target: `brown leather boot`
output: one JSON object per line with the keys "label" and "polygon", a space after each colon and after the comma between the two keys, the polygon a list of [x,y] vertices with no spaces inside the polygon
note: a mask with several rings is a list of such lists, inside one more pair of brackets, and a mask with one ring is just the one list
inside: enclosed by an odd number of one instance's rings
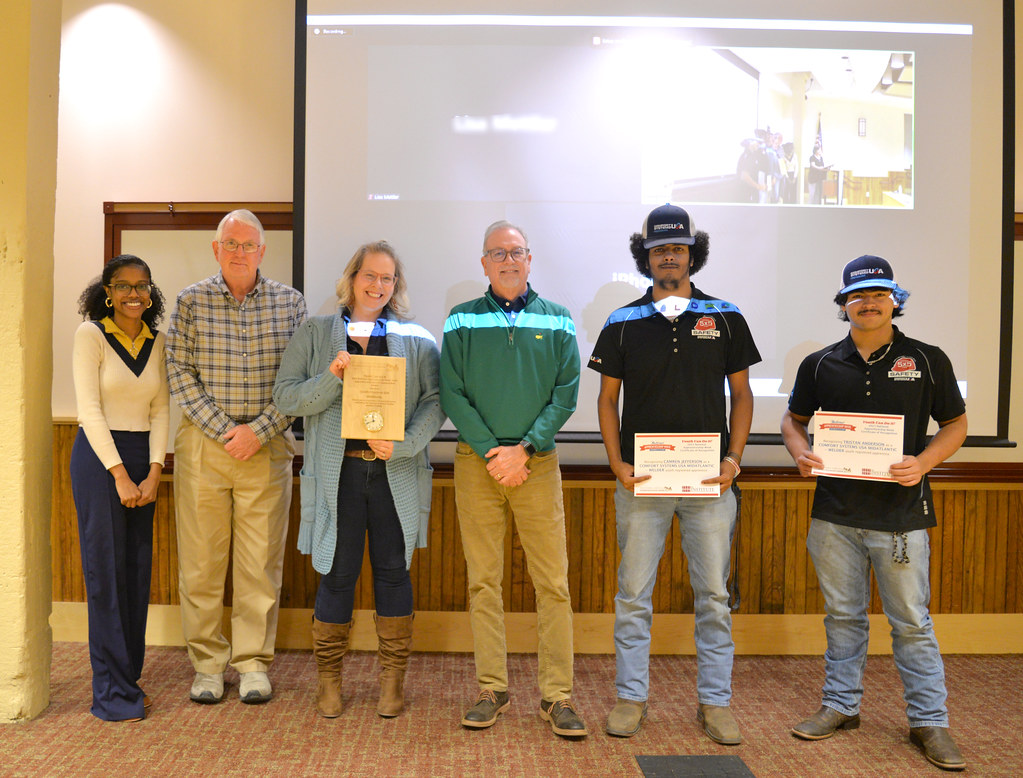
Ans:
{"label": "brown leather boot", "polygon": [[342,710],[341,686],[342,682],[342,660],[348,650],[351,621],[346,624],[323,623],[314,617],[312,625],[313,642],[319,683],[316,701],[316,710],[322,716],[328,718],[338,717]]}
{"label": "brown leather boot", "polygon": [[378,638],[378,656],[381,667],[380,674],[380,695],[376,713],[382,717],[395,717],[402,711],[404,702],[403,687],[408,660],[411,650],[413,614],[401,617],[382,617],[375,614],[375,619]]}

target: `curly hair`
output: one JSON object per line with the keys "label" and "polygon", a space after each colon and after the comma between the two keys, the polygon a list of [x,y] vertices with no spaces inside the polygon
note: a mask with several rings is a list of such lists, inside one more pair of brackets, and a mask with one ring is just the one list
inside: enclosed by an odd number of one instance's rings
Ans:
{"label": "curly hair", "polygon": [[407,292],[407,283],[403,265],[394,248],[385,239],[364,244],[358,248],[347,264],[341,277],[336,283],[336,293],[339,306],[350,309],[354,301],[353,282],[361,268],[366,256],[373,253],[382,253],[388,256],[395,262],[395,281],[393,293],[384,309],[397,318],[404,319],[408,318],[409,304]]}
{"label": "curly hair", "polygon": [[163,294],[152,281],[151,271],[147,263],[137,256],[129,254],[121,254],[111,259],[105,264],[102,275],[91,282],[81,294],[78,301],[78,311],[85,319],[98,321],[112,314],[112,309],[105,304],[109,298],[105,287],[109,287],[113,277],[118,270],[127,266],[134,266],[144,271],[152,285],[150,294],[151,306],[144,311],[141,318],[155,332],[156,325],[163,317],[165,306]]}
{"label": "curly hair", "polygon": [[[709,251],[709,235],[705,231],[697,230],[695,234],[695,243],[689,247],[689,255],[691,262],[689,274],[694,275],[704,267],[708,259]],[[644,277],[651,278],[649,256],[649,250],[643,247],[644,238],[640,233],[633,233],[630,239],[630,250],[634,259],[637,270]]]}
{"label": "curly hair", "polygon": [[[892,319],[903,315],[906,301],[910,295],[909,291],[904,290],[900,287],[895,290],[890,290],[896,295],[897,305],[894,309],[892,315]],[[848,299],[849,293],[837,293],[833,299],[835,303],[839,306],[838,316],[839,320],[845,322],[849,321],[848,315],[842,306],[845,306]],[[885,287],[875,287],[878,289],[885,289]]]}

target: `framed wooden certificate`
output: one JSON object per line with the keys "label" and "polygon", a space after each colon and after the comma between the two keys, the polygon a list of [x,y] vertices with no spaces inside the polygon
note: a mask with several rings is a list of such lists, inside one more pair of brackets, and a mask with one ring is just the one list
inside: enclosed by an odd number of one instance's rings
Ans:
{"label": "framed wooden certificate", "polygon": [[342,436],[347,439],[374,439],[400,441],[404,440],[405,393],[406,359],[397,357],[357,355],[353,354],[344,373],[342,393]]}

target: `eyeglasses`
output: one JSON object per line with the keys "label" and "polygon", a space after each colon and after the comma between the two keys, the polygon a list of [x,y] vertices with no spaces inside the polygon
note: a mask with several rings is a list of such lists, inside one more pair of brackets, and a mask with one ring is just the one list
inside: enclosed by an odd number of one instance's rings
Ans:
{"label": "eyeglasses", "polygon": [[152,288],[152,284],[148,282],[140,282],[134,285],[123,282],[116,282],[109,287],[120,294],[128,294],[134,289],[139,295],[144,296],[150,295]]}
{"label": "eyeglasses", "polygon": [[690,248],[685,245],[662,245],[650,249],[650,255],[659,258],[670,254],[674,256],[680,256]]}
{"label": "eyeglasses", "polygon": [[503,262],[509,256],[516,261],[522,261],[529,255],[529,249],[525,247],[516,247],[509,251],[503,248],[496,248],[483,252],[492,262],[499,263]]}
{"label": "eyeglasses", "polygon": [[367,284],[373,284],[379,281],[384,287],[391,287],[396,283],[396,279],[394,276],[384,275],[379,275],[366,271],[358,274]]}
{"label": "eyeglasses", "polygon": [[240,247],[244,253],[249,254],[255,253],[260,248],[262,244],[251,241],[240,243],[233,239],[229,239],[219,242],[224,250],[230,253],[234,253]]}

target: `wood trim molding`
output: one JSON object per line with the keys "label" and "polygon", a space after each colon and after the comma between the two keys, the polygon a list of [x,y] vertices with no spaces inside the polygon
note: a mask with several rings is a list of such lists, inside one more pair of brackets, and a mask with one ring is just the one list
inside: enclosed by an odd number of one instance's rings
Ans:
{"label": "wood trim molding", "polygon": [[[732,629],[737,655],[822,655],[826,647],[822,614],[733,614]],[[943,654],[1023,654],[1023,614],[931,614]],[[473,648],[468,612],[419,611],[415,621],[415,651],[471,653]],[[651,653],[663,655],[695,655],[693,614],[653,614]],[[577,654],[614,654],[613,636],[614,614],[578,614],[573,617],[574,649]],[[88,642],[87,604],[83,603],[54,602],[50,622],[55,642]],[[179,605],[150,605],[146,641],[148,645],[183,646]],[[280,649],[311,649],[311,609],[281,609],[276,646]],[[506,613],[505,619],[509,653],[536,653],[536,613]],[[376,635],[371,610],[357,610],[351,636],[352,650],[376,651]],[[868,654],[891,655],[889,628],[885,615],[871,614]],[[230,608],[224,610],[224,633],[230,636]]]}
{"label": "wood trim molding", "polygon": [[104,222],[104,262],[121,253],[121,233],[125,230],[215,230],[225,213],[238,208],[246,208],[256,214],[265,230],[293,230],[293,204],[288,202],[103,202]]}

